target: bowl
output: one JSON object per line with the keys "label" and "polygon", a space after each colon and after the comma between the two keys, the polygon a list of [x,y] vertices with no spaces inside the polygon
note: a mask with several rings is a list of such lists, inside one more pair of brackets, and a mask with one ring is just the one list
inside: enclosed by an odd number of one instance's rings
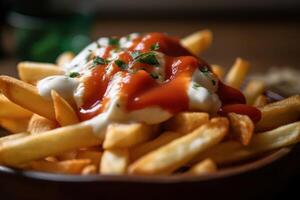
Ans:
{"label": "bowl", "polygon": [[146,176],[121,176],[93,175],[83,176],[52,174],[48,173],[29,171],[24,171],[1,166],[0,169],[0,195],[6,199],[39,200],[41,199],[46,200],[54,199],[58,200],[65,199],[70,199],[74,200],[81,199],[139,199],[184,199],[197,196],[212,199],[220,199],[227,195],[232,199],[244,199],[265,198],[276,194],[288,184],[289,178],[293,175],[293,171],[290,167],[292,160],[296,161],[293,155],[297,148],[288,147],[279,149],[267,155],[247,163],[232,167],[223,169],[215,173],[201,176]]}

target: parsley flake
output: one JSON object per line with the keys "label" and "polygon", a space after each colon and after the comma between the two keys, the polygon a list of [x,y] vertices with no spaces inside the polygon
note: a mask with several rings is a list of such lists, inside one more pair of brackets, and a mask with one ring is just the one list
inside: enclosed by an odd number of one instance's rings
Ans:
{"label": "parsley flake", "polygon": [[202,86],[198,83],[193,83],[193,86],[191,86],[195,89],[198,89],[196,88],[200,87]]}
{"label": "parsley flake", "polygon": [[160,46],[159,47],[159,43],[155,43],[151,45],[150,49],[151,51],[155,51],[159,50]]}
{"label": "parsley flake", "polygon": [[115,62],[114,62],[117,66],[123,70],[124,70],[128,67],[126,63],[124,61],[120,60],[115,60]]}
{"label": "parsley flake", "polygon": [[81,75],[77,72],[71,72],[69,75],[70,78],[74,78],[79,76]]}
{"label": "parsley flake", "polygon": [[114,46],[119,46],[119,39],[114,37],[113,38],[109,38],[109,45]]}
{"label": "parsley flake", "polygon": [[145,63],[151,65],[159,65],[159,63],[154,53],[152,52],[146,52],[148,53],[141,54],[138,58],[137,60],[141,63]]}
{"label": "parsley flake", "polygon": [[93,61],[93,66],[102,65],[107,64],[106,60],[98,56],[96,56]]}
{"label": "parsley flake", "polygon": [[157,73],[153,72],[151,72],[150,75],[153,79],[158,79],[159,77]]}
{"label": "parsley flake", "polygon": [[134,51],[130,54],[133,59],[134,59],[138,58],[141,54],[142,53],[138,50],[137,50],[135,51]]}
{"label": "parsley flake", "polygon": [[202,68],[199,70],[204,73],[208,73],[209,71],[210,70],[206,67]]}
{"label": "parsley flake", "polygon": [[216,81],[212,79],[213,80],[211,80],[213,85],[215,86],[216,85]]}

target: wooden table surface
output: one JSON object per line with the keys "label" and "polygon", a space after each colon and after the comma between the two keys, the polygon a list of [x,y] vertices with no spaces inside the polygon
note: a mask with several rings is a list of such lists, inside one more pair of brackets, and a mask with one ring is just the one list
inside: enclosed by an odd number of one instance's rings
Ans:
{"label": "wooden table surface", "polygon": [[[122,35],[133,32],[149,32],[153,31],[166,32],[173,35],[184,36],[201,29],[211,29],[214,34],[214,38],[213,45],[202,56],[208,63],[215,64],[219,64],[225,67],[231,66],[234,60],[238,56],[249,60],[252,64],[252,72],[263,71],[273,66],[288,66],[300,68],[300,63],[299,59],[300,51],[300,25],[299,21],[280,21],[276,20],[268,21],[258,20],[253,21],[249,20],[204,20],[199,19],[165,20],[105,20],[97,19],[92,29],[92,40],[102,36],[118,35]],[[0,74],[16,75],[15,65],[17,61],[13,59],[0,59]]]}

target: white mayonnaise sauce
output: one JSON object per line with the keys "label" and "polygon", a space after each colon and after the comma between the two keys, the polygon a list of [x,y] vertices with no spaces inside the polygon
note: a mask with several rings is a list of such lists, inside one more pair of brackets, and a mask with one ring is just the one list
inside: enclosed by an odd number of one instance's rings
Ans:
{"label": "white mayonnaise sauce", "polygon": [[48,99],[51,99],[51,90],[55,90],[58,93],[67,101],[71,104],[73,104],[74,100],[73,95],[80,82],[76,79],[74,78],[70,78],[66,76],[60,75],[56,75],[58,76],[50,76],[44,79],[43,79],[37,83],[37,88],[39,92],[40,95]]}
{"label": "white mayonnaise sauce", "polygon": [[209,72],[204,73],[197,69],[193,74],[191,81],[189,84],[187,94],[188,92],[189,102],[189,108],[192,110],[203,111],[213,113],[217,112],[218,110],[221,106],[221,102],[217,94],[216,93],[218,86],[218,80],[213,73]]}

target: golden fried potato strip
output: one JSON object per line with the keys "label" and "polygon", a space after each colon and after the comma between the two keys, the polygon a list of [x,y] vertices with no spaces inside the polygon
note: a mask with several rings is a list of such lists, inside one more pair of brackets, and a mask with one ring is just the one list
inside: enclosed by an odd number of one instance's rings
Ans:
{"label": "golden fried potato strip", "polygon": [[142,157],[129,166],[129,174],[150,175],[164,175],[169,174],[173,172],[180,167],[187,163],[192,159],[198,154],[212,147],[221,141],[227,133],[229,124],[227,118],[215,118],[208,123],[203,125],[192,132],[180,138],[175,140],[160,148]]}
{"label": "golden fried potato strip", "polygon": [[37,89],[32,85],[11,77],[7,76],[0,76],[0,90],[9,100],[18,105],[32,112],[47,118],[51,120],[55,120],[55,115],[52,101],[46,99],[40,95],[38,93]]}
{"label": "golden fried potato strip", "polygon": [[283,100],[268,104],[260,109],[260,110],[262,114],[262,118],[256,125],[255,130],[257,131],[261,131],[270,130],[278,127],[282,125],[288,124],[299,120],[300,118],[300,95],[296,95],[291,97],[290,97]]}
{"label": "golden fried potato strip", "polygon": [[230,122],[230,127],[231,133],[233,136],[233,138],[237,139],[242,144],[246,146],[250,143],[252,137],[254,132],[254,125],[251,119],[246,115],[242,115],[234,113],[229,113],[228,115]]}

